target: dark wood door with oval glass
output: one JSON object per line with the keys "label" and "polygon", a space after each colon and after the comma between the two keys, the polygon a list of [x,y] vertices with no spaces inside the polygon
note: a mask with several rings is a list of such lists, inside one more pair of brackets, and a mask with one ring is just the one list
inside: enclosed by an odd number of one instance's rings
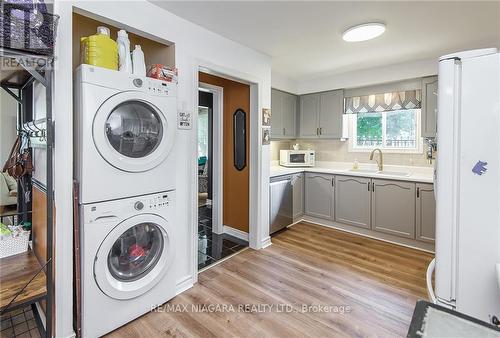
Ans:
{"label": "dark wood door with oval glass", "polygon": [[[249,153],[249,137],[250,87],[249,85],[233,81],[209,74],[200,72],[199,77],[199,82],[222,87],[223,89],[223,199],[223,225],[248,233],[249,227],[249,168],[250,164]],[[222,174],[214,172],[213,176]]]}

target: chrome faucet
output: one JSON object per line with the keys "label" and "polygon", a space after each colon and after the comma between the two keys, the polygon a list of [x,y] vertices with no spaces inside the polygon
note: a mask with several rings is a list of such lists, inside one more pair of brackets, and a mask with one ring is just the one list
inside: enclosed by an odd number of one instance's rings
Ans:
{"label": "chrome faucet", "polygon": [[380,158],[380,162],[377,160],[375,160],[377,163],[379,171],[383,171],[383,155],[381,149],[377,148],[373,150],[370,155],[370,160],[373,160],[374,154],[377,150],[379,152]]}

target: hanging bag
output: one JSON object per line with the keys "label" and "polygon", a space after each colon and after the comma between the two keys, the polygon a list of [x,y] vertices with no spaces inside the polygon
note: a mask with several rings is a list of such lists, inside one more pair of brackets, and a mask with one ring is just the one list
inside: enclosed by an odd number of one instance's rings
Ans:
{"label": "hanging bag", "polygon": [[27,148],[21,154],[21,137],[19,134],[12,148],[8,158],[3,167],[2,171],[7,173],[16,179],[20,178],[27,174],[31,173],[33,170],[33,166],[30,152]]}
{"label": "hanging bag", "polygon": [[17,156],[19,152],[20,136],[18,136],[11,150],[8,158],[5,163],[3,167],[2,172],[7,172],[10,176],[15,177],[16,177],[15,173],[15,169],[17,161]]}

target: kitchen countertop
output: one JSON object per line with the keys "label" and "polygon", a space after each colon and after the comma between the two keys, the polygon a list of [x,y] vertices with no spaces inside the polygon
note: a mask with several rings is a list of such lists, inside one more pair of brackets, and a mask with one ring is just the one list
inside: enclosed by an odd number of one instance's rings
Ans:
{"label": "kitchen countertop", "polygon": [[[352,169],[353,163],[347,162],[323,162],[317,161],[315,167],[293,167],[291,168],[280,166],[276,163],[271,163],[270,177],[274,177],[303,172],[311,172],[331,174],[351,176],[356,176],[403,181],[407,181],[429,183],[433,183],[434,169],[433,167],[399,166],[395,165],[384,165],[384,171],[388,172],[387,174],[364,172],[362,170],[377,170],[377,164],[372,164],[360,163],[359,166],[358,171]],[[389,172],[409,172],[409,176],[391,175]]]}

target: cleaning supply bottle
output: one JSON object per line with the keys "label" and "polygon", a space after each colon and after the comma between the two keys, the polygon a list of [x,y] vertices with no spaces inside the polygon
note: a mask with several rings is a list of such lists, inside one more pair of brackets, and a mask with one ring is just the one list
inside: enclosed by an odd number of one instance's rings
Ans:
{"label": "cleaning supply bottle", "polygon": [[135,45],[135,48],[132,54],[132,58],[133,72],[134,75],[142,76],[146,76],[146,70],[144,54],[142,50],[140,45]]}
{"label": "cleaning supply bottle", "polygon": [[354,161],[352,168],[354,170],[358,170],[359,168],[359,163],[357,159],[357,157]]}
{"label": "cleaning supply bottle", "polygon": [[100,25],[97,29],[97,34],[87,37],[83,37],[80,39],[81,53],[81,62],[87,64],[114,70],[118,70],[118,50],[117,43],[110,38],[110,32],[109,28]]}
{"label": "cleaning supply bottle", "polygon": [[118,36],[116,41],[118,46],[119,70],[128,73],[132,73],[132,63],[130,51],[130,41],[127,32],[123,30],[118,31]]}

